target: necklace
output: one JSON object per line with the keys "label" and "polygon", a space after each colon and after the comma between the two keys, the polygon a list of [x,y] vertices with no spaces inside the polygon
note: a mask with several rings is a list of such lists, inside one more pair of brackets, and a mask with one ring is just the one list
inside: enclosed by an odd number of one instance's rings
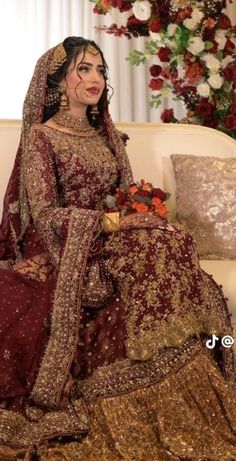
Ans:
{"label": "necklace", "polygon": [[89,123],[87,117],[82,118],[78,118],[72,115],[66,114],[62,113],[64,112],[58,111],[52,118],[53,121],[57,124],[65,128],[68,128],[79,134],[83,133],[87,133],[89,132],[91,133],[96,131]]}

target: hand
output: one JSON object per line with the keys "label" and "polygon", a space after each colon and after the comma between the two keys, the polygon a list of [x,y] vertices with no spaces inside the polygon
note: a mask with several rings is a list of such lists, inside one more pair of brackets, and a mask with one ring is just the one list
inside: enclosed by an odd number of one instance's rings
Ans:
{"label": "hand", "polygon": [[141,229],[152,228],[150,229],[158,228],[165,229],[169,227],[168,223],[163,219],[156,214],[151,213],[147,212],[138,212],[140,213],[135,213],[127,215],[124,216],[120,218],[120,230],[137,229]]}

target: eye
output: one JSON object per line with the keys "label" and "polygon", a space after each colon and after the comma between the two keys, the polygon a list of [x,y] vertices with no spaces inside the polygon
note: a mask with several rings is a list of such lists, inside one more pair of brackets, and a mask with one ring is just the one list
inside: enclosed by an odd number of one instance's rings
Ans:
{"label": "eye", "polygon": [[88,72],[89,71],[89,67],[87,66],[86,66],[82,65],[84,66],[79,66],[77,70],[79,71],[77,72]]}

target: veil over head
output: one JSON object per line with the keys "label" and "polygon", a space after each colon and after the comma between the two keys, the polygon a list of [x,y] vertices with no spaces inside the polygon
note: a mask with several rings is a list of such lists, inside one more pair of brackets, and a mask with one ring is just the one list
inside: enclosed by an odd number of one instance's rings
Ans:
{"label": "veil over head", "polygon": [[41,122],[43,118],[43,114],[46,92],[46,86],[49,64],[54,52],[57,47],[53,47],[41,56],[36,65],[26,96],[23,107],[23,120],[20,141],[17,151],[14,166],[8,184],[4,199],[2,222],[0,228],[0,259],[13,259],[20,256],[19,242],[23,236],[30,221],[30,215],[28,202],[24,184],[22,168],[22,158],[23,158],[27,135],[32,124]]}
{"label": "veil over head", "polygon": [[[24,182],[23,169],[23,161],[25,148],[27,141],[27,137],[32,124],[37,123],[41,123],[43,120],[47,87],[47,79],[53,62],[60,56],[60,66],[68,58],[66,57],[62,60],[61,56],[62,42],[43,54],[37,62],[35,68],[25,99],[23,107],[23,120],[20,141],[17,151],[14,166],[8,184],[4,199],[2,220],[0,228],[0,268],[2,259],[7,264],[16,258],[21,258],[20,245],[31,219],[29,206]],[[125,137],[121,135],[115,128],[111,118],[107,107],[104,112],[103,117],[104,128],[108,138],[110,145],[114,152],[120,165],[121,175],[121,179],[127,181],[132,179],[132,175],[129,164],[123,154]],[[86,40],[81,38],[84,42],[86,47]]]}

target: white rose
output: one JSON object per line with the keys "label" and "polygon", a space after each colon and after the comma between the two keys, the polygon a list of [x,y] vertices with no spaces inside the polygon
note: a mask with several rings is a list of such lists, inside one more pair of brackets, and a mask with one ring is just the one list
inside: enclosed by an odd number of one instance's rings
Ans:
{"label": "white rose", "polygon": [[178,25],[173,23],[170,23],[167,28],[167,33],[169,37],[171,37],[175,35],[176,30],[178,27]]}
{"label": "white rose", "polygon": [[189,44],[187,48],[193,55],[196,55],[203,51],[205,47],[205,44],[201,38],[197,36],[198,37],[193,37],[189,40]]}
{"label": "white rose", "polygon": [[177,44],[175,40],[171,39],[166,39],[165,41],[165,45],[172,50],[175,50],[177,48]]}
{"label": "white rose", "polygon": [[218,74],[213,74],[207,79],[209,80],[207,80],[212,88],[217,89],[221,88],[221,87],[223,83],[223,78]]}
{"label": "white rose", "polygon": [[144,21],[149,19],[151,15],[151,5],[148,0],[136,0],[133,6],[133,13],[135,17],[139,20]]}
{"label": "white rose", "polygon": [[226,38],[225,33],[226,35],[226,31],[221,30],[217,30],[215,34],[215,38],[214,38],[215,40],[218,44],[218,49],[220,50],[224,49],[225,44],[227,39]]}
{"label": "white rose", "polygon": [[205,97],[207,98],[210,94],[210,86],[206,83],[199,83],[201,84],[197,85],[197,92],[201,97]]}
{"label": "white rose", "polygon": [[188,29],[192,31],[196,30],[198,25],[197,21],[196,21],[192,18],[188,18],[183,21],[183,25]]}
{"label": "white rose", "polygon": [[206,67],[213,73],[217,73],[219,70],[221,66],[221,64],[219,60],[214,56],[210,54],[209,55],[205,60],[206,62]]}
{"label": "white rose", "polygon": [[180,79],[184,79],[186,74],[185,70],[182,65],[182,64],[179,63],[177,66],[178,76]]}
{"label": "white rose", "polygon": [[161,34],[157,32],[155,32],[149,31],[149,34],[152,40],[157,41],[161,41],[162,39]]}
{"label": "white rose", "polygon": [[192,12],[191,17],[198,23],[203,19],[204,15],[204,13],[197,8],[194,8]]}
{"label": "white rose", "polygon": [[235,61],[235,58],[231,57],[233,56],[227,55],[221,62],[222,68],[224,68],[229,64]]}

